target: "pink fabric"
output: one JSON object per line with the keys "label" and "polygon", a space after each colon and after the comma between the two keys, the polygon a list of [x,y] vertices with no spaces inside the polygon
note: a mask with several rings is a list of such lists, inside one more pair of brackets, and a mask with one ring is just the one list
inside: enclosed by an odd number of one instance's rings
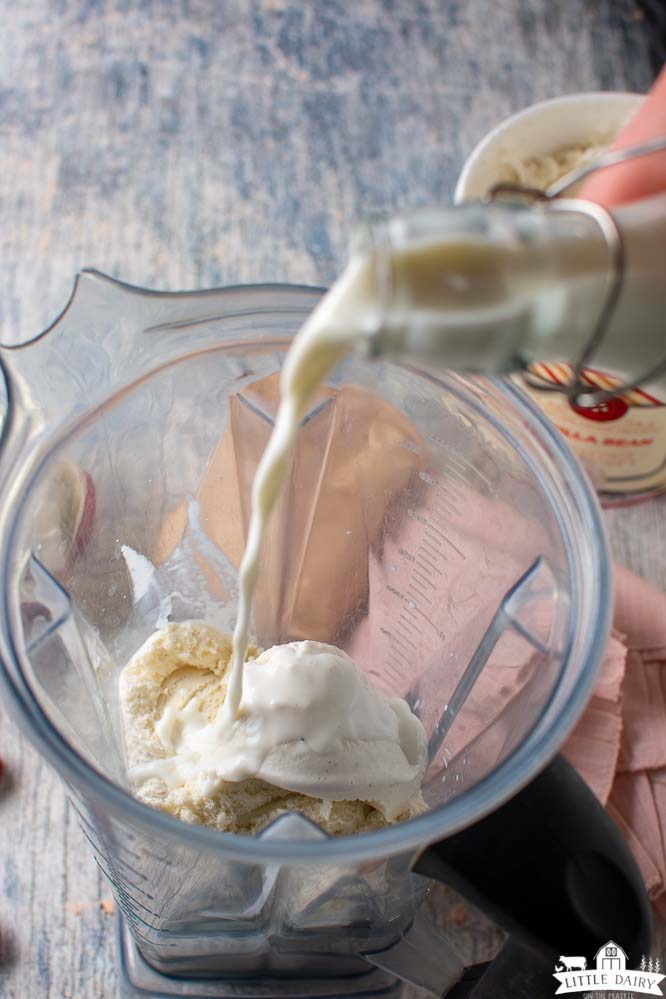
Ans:
{"label": "pink fabric", "polygon": [[629,571],[618,567],[616,573],[615,627],[601,675],[589,706],[564,748],[564,753],[591,787],[623,832],[637,860],[655,908],[660,915],[666,916],[666,597]]}
{"label": "pink fabric", "polygon": [[[367,612],[346,640],[346,649],[385,694],[404,696],[417,680],[423,723],[431,731],[482,634],[496,611],[499,599],[539,553],[549,548],[541,521],[520,516],[506,504],[477,495],[465,483],[442,476],[437,489],[421,490],[417,482],[413,489],[413,504],[399,530],[386,530],[370,554],[367,573]],[[666,596],[629,571],[616,566],[614,626],[601,672],[586,711],[562,750],[623,831],[641,869],[656,910],[666,912]],[[483,679],[473,687],[446,739],[447,772],[442,776],[442,758],[435,758],[428,776],[434,802],[438,792],[446,792],[446,780],[473,779],[476,773],[488,772],[523,734],[530,701],[543,696],[552,678],[541,673],[531,645],[512,630],[506,630],[483,668]],[[521,611],[521,624],[548,644],[554,606],[548,597],[543,601],[533,600]],[[373,663],[389,664],[375,674]],[[446,503],[439,501],[442,489],[447,488]],[[547,589],[548,574],[538,584]]]}

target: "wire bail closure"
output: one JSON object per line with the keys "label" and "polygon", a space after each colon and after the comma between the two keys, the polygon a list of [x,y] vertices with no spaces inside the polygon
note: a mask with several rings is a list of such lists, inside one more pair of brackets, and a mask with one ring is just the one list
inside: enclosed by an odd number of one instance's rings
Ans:
{"label": "wire bail closure", "polygon": [[556,200],[566,190],[594,172],[637,158],[666,150],[666,136],[620,150],[610,151],[569,172],[545,190],[510,182],[498,182],[489,191],[485,199],[491,202],[508,195],[518,196],[531,202],[543,203],[550,210],[576,212],[587,215],[596,223],[602,234],[608,250],[609,272],[606,296],[589,338],[573,365],[572,380],[566,385],[540,384],[543,390],[564,392],[573,403],[589,407],[595,407],[665,373],[666,369],[666,357],[644,374],[611,390],[600,390],[592,388],[583,381],[583,371],[604,338],[622,293],[626,270],[626,256],[622,233],[612,212],[597,203],[575,198]]}

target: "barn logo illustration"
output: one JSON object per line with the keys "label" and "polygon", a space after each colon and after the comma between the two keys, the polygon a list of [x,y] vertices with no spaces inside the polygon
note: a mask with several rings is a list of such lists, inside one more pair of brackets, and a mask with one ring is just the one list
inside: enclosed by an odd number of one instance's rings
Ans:
{"label": "barn logo illustration", "polygon": [[627,956],[623,949],[613,941],[608,941],[595,955],[596,968],[588,968],[587,959],[583,956],[560,956],[555,966],[554,978],[560,983],[555,995],[583,992],[588,993],[596,992],[625,993],[664,996],[660,985],[665,976],[661,971],[661,964],[659,958],[642,958],[639,968],[634,970],[627,969]]}

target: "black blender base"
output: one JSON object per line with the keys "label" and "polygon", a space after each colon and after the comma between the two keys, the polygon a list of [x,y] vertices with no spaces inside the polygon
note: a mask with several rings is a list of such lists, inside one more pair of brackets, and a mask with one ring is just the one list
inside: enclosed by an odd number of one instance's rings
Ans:
{"label": "black blender base", "polygon": [[121,999],[170,999],[175,996],[191,999],[309,999],[399,999],[405,987],[394,977],[378,969],[370,969],[366,975],[327,980],[298,978],[216,979],[195,979],[169,976],[154,969],[143,959],[122,918],[118,916],[119,992]]}

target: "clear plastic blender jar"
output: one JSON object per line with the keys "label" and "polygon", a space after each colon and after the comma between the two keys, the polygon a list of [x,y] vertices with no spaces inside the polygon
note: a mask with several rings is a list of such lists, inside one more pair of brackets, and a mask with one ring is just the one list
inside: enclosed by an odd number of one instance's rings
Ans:
{"label": "clear plastic blender jar", "polygon": [[[53,327],[24,347],[1,351],[8,403],[2,441],[2,606],[0,628],[3,685],[29,737],[61,774],[85,836],[112,887],[121,914],[124,987],[128,995],[398,995],[403,979],[442,995],[461,978],[462,966],[446,941],[425,924],[418,910],[432,877],[443,877],[496,916],[533,954],[583,953],[619,919],[625,950],[644,944],[650,920],[638,875],[609,821],[561,760],[543,773],[579,716],[592,689],[609,627],[609,561],[596,503],[575,459],[536,409],[507,383],[347,356],[313,404],[300,431],[289,484],[266,543],[253,629],[262,646],[308,636],[345,647],[381,690],[408,699],[430,736],[431,761],[423,789],[430,811],[405,823],[364,835],[330,838],[301,815],[283,815],[255,839],[182,823],[132,798],[125,770],[116,693],[118,673],[141,642],[163,621],[203,617],[230,631],[235,615],[236,573],[249,516],[249,488],[277,406],[276,377],[291,337],[320,296],[316,290],[269,285],[176,295],[145,292],[88,272],[80,276],[70,303]],[[616,912],[598,885],[607,885],[623,903]],[[570,816],[560,807],[567,792],[577,803]]]}

